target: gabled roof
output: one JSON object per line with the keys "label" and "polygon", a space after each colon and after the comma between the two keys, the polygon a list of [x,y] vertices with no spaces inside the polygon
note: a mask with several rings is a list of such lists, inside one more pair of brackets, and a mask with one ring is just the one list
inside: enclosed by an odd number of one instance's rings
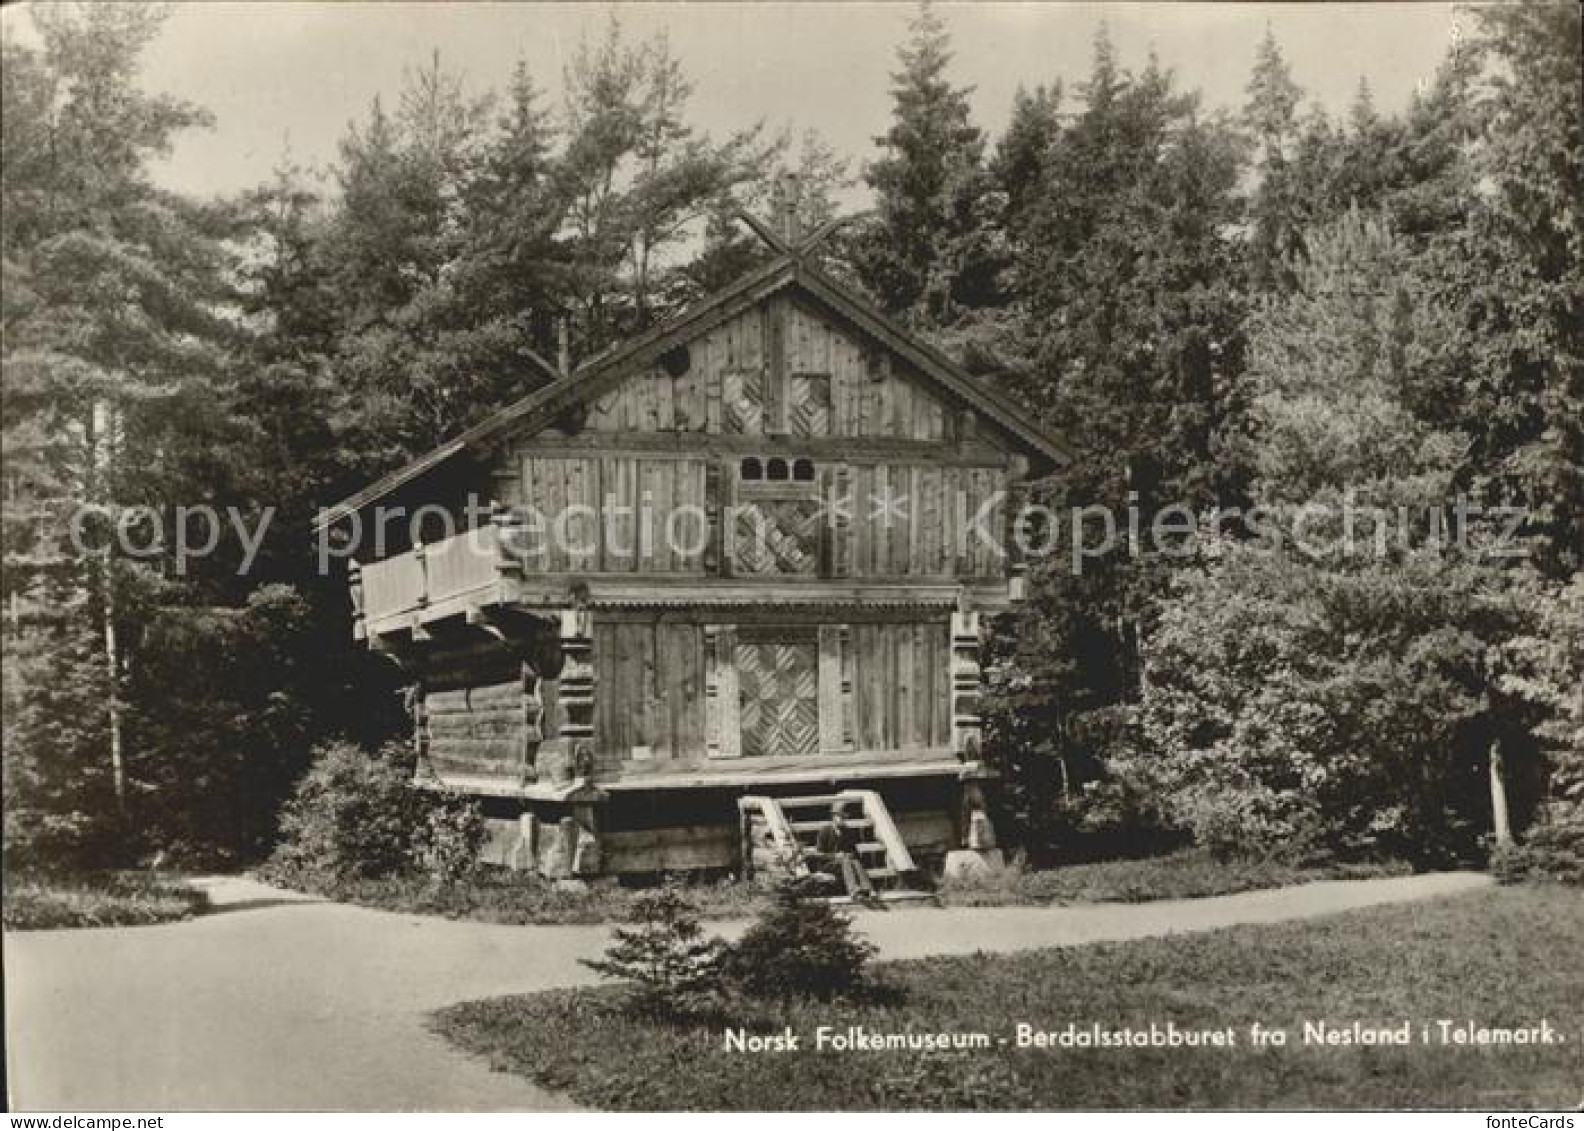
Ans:
{"label": "gabled roof", "polygon": [[1073,455],[1068,444],[1030,419],[1029,412],[968,374],[941,352],[913,338],[908,331],[852,293],[850,289],[799,257],[783,255],[633,338],[586,361],[572,373],[507,406],[432,451],[321,512],[314,525],[315,531],[330,526],[468,451],[480,449],[507,432],[546,426],[573,406],[599,397],[614,384],[647,368],[676,345],[691,340],[783,289],[793,286],[835,310],[1037,454],[1056,463],[1066,463]]}

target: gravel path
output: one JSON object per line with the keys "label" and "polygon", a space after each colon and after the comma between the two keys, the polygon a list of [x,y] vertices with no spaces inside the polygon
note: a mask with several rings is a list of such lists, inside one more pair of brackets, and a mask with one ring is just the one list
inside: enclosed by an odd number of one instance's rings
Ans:
{"label": "gravel path", "polygon": [[[426,1031],[423,1017],[434,1009],[462,1000],[591,982],[577,959],[599,953],[608,934],[604,927],[516,927],[449,921],[383,912],[315,900],[229,876],[204,881],[215,911],[193,921],[149,927],[10,933],[4,939],[7,1063],[13,1109],[77,1111],[203,1110],[567,1110],[566,1102],[514,1076],[494,1073]],[[1359,881],[1328,882],[1196,900],[1058,908],[922,909],[862,913],[859,927],[891,958],[1072,945],[1296,919],[1468,891],[1489,883],[1483,875],[1446,873]]]}

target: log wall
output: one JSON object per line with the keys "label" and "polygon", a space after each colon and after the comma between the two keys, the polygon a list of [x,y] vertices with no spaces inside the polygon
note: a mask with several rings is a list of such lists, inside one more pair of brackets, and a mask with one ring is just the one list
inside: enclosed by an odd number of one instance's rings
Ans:
{"label": "log wall", "polygon": [[415,735],[421,759],[444,781],[448,776],[491,777],[520,782],[541,739],[541,697],[538,683],[518,657],[492,644],[476,644],[436,648],[425,658],[426,673],[416,691]]}

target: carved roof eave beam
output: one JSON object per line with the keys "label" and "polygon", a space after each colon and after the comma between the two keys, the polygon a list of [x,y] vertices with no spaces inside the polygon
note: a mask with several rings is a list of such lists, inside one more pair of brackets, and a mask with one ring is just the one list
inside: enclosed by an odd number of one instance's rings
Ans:
{"label": "carved roof eave beam", "polygon": [[819,225],[812,233],[794,242],[785,238],[766,222],[746,211],[739,209],[735,216],[775,253],[795,259],[801,259],[814,251],[827,238],[843,227],[865,216],[867,211],[832,218]]}

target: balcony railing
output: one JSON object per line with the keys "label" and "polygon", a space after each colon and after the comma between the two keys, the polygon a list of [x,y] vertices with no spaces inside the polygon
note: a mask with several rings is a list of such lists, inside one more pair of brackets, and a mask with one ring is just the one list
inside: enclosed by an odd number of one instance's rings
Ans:
{"label": "balcony railing", "polygon": [[410,551],[365,564],[352,563],[350,580],[359,636],[366,636],[465,611],[469,602],[486,603],[501,597],[500,584],[504,578],[520,576],[517,559],[504,554],[500,526],[490,523],[433,543],[415,545]]}

